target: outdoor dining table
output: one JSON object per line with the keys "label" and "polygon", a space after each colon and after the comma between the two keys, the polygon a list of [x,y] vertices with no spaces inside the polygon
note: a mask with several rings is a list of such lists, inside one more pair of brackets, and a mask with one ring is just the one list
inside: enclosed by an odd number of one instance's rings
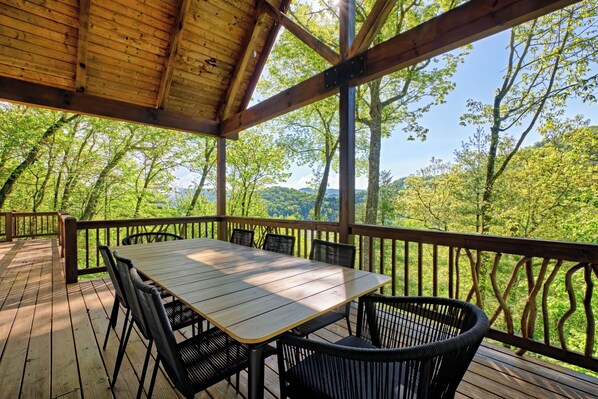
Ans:
{"label": "outdoor dining table", "polygon": [[112,248],[119,256],[130,259],[141,273],[174,295],[232,338],[249,346],[249,399],[264,398],[264,363],[263,348],[282,334],[303,323],[377,289],[390,281],[390,277],[382,275],[281,254],[207,238],[200,238],[116,247]]}

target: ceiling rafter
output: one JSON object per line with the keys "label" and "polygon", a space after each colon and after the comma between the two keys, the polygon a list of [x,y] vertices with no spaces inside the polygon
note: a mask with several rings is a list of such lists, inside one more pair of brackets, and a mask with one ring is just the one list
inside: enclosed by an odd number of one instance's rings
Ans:
{"label": "ceiling rafter", "polygon": [[[281,24],[275,21],[273,26],[271,28],[258,59],[253,73],[249,81],[245,94],[241,103],[240,110],[245,110],[251,99],[271,51],[276,39],[281,26]],[[283,14],[287,12],[290,6],[291,0],[282,0],[278,9]]]}
{"label": "ceiling rafter", "polygon": [[290,19],[287,15],[281,12],[267,0],[263,0],[266,5],[267,5],[266,10],[272,17],[290,32],[332,65],[336,65],[340,60],[340,55],[333,50],[324,43],[298,24]]}
{"label": "ceiling rafter", "polygon": [[[359,85],[483,38],[580,1],[581,0],[472,0],[464,4],[392,38],[362,53],[366,55],[366,73],[349,81],[350,85]],[[338,92],[338,86],[325,87],[325,78],[326,70],[221,122],[221,135],[225,137],[235,134],[243,130],[333,95]],[[352,63],[360,54],[347,59],[344,63]]]}
{"label": "ceiling rafter", "polygon": [[349,55],[350,57],[368,48],[371,44],[376,36],[380,31],[387,19],[390,13],[398,0],[377,0],[371,11],[368,15],[366,19],[349,50]]}
{"label": "ceiling rafter", "polygon": [[128,122],[138,123],[163,128],[215,136],[219,135],[218,122],[211,120],[187,116],[153,108],[128,103],[97,96],[46,86],[6,77],[0,77],[0,99],[23,104],[73,112]]}
{"label": "ceiling rafter", "polygon": [[170,89],[173,77],[175,60],[179,50],[179,46],[182,38],[185,26],[184,20],[188,12],[190,6],[191,0],[181,0],[177,15],[171,31],[169,46],[168,57],[163,69],[156,101],[156,107],[162,109],[166,106],[166,103]]}
{"label": "ceiling rafter", "polygon": [[255,9],[253,20],[253,24],[250,30],[251,32],[246,37],[241,57],[235,66],[232,77],[225,96],[218,113],[219,119],[221,120],[229,116],[229,114],[242,83],[250,58],[253,56],[255,45],[261,33],[267,15],[264,11],[265,6],[263,1],[259,1]]}
{"label": "ceiling rafter", "polygon": [[75,89],[79,92],[85,92],[86,88],[88,44],[90,7],[91,5],[91,0],[81,0],[79,6],[79,20],[78,37],[77,60],[75,82]]}

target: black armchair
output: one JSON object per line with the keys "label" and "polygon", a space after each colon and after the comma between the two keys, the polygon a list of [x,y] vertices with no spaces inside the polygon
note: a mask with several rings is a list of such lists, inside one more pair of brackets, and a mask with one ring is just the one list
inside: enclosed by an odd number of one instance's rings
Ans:
{"label": "black armchair", "polygon": [[462,378],[473,358],[489,326],[487,316],[474,305],[454,299],[414,297],[388,297],[372,295],[360,299],[358,316],[357,335],[345,338],[334,344],[314,341],[288,334],[278,341],[278,356],[281,391],[281,398],[386,398],[453,398]]}
{"label": "black armchair", "polygon": [[262,249],[273,252],[289,255],[293,255],[294,246],[295,242],[295,237],[286,235],[268,233],[265,237],[264,242]]}
{"label": "black armchair", "polygon": [[247,246],[252,247],[254,238],[254,231],[251,230],[239,229],[238,228],[233,230],[231,235],[230,242],[235,244]]}
{"label": "black armchair", "polygon": [[[351,268],[354,268],[356,250],[353,245],[347,244],[337,243],[314,239],[311,246],[310,259]],[[298,326],[292,330],[293,334],[304,337],[316,331],[340,320],[345,318],[350,336],[352,334],[352,330],[350,322],[350,302],[343,307],[329,312]]]}
{"label": "black armchair", "polygon": [[148,243],[167,241],[180,240],[184,238],[175,234],[164,232],[146,232],[144,233],[139,233],[130,235],[126,237],[122,240],[122,245],[130,245]]}

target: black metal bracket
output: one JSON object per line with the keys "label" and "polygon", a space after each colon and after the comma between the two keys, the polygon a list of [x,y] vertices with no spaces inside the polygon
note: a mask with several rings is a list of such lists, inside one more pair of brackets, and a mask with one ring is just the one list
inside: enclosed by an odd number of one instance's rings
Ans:
{"label": "black metal bracket", "polygon": [[367,59],[366,54],[368,53],[363,53],[349,60],[342,62],[335,66],[325,71],[325,88],[337,87],[347,83],[352,79],[364,75],[366,72]]}

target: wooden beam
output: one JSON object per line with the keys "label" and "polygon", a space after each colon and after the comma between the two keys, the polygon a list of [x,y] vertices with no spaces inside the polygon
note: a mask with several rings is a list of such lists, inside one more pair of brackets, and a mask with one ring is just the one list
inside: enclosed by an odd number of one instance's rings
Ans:
{"label": "wooden beam", "polygon": [[340,56],[335,51],[331,49],[324,43],[314,36],[308,31],[293,21],[275,7],[267,0],[263,0],[267,6],[266,11],[278,22],[304,43],[332,65],[336,65],[340,60]]}
{"label": "wooden beam", "polygon": [[77,59],[75,83],[75,90],[82,93],[86,91],[86,76],[87,60],[88,48],[89,20],[91,0],[81,0],[79,6],[79,25],[78,36]]}
{"label": "wooden beam", "polygon": [[348,52],[348,56],[352,56],[368,48],[373,41],[375,36],[379,33],[381,29],[398,0],[377,0],[377,1],[372,9],[351,46]]}
{"label": "wooden beam", "polygon": [[250,33],[246,37],[241,56],[234,68],[233,75],[223,102],[218,113],[218,119],[222,120],[229,116],[229,114],[242,83],[249,62],[253,55],[254,49],[259,36],[262,32],[262,27],[264,24],[266,19],[266,15],[264,12],[264,2],[259,1],[254,11],[253,24]]}
{"label": "wooden beam", "polygon": [[194,133],[217,136],[219,129],[219,124],[215,121],[187,116],[153,108],[141,106],[97,96],[60,89],[0,76],[0,99],[23,104],[73,112],[123,121]]}
{"label": "wooden beam", "polygon": [[[253,73],[250,80],[240,107],[240,110],[245,110],[249,103],[259,80],[277,37],[281,25],[275,22],[271,28],[265,43],[260,54]],[[282,0],[278,9],[283,13],[287,13],[291,0]]]}
{"label": "wooden beam", "polygon": [[[472,0],[372,48],[362,53],[367,56],[366,73],[353,79],[350,84],[354,86],[359,85],[449,51],[575,3],[581,0]],[[325,87],[324,78],[326,70],[264,101],[221,122],[221,134],[227,136],[338,93],[338,87]],[[358,54],[343,62],[351,62]]]}
{"label": "wooden beam", "polygon": [[175,60],[178,52],[185,25],[184,20],[188,12],[191,0],[181,0],[177,15],[171,31],[168,54],[168,57],[164,66],[159,89],[156,101],[156,107],[162,109],[165,107],[173,77]]}
{"label": "wooden beam", "polygon": [[[226,139],[222,138],[218,138],[217,147],[217,166],[216,193],[217,197],[216,202],[216,212],[218,217],[221,218],[226,215],[226,148],[227,146]],[[218,239],[224,241],[228,240],[227,221],[222,219],[218,228]]]}

